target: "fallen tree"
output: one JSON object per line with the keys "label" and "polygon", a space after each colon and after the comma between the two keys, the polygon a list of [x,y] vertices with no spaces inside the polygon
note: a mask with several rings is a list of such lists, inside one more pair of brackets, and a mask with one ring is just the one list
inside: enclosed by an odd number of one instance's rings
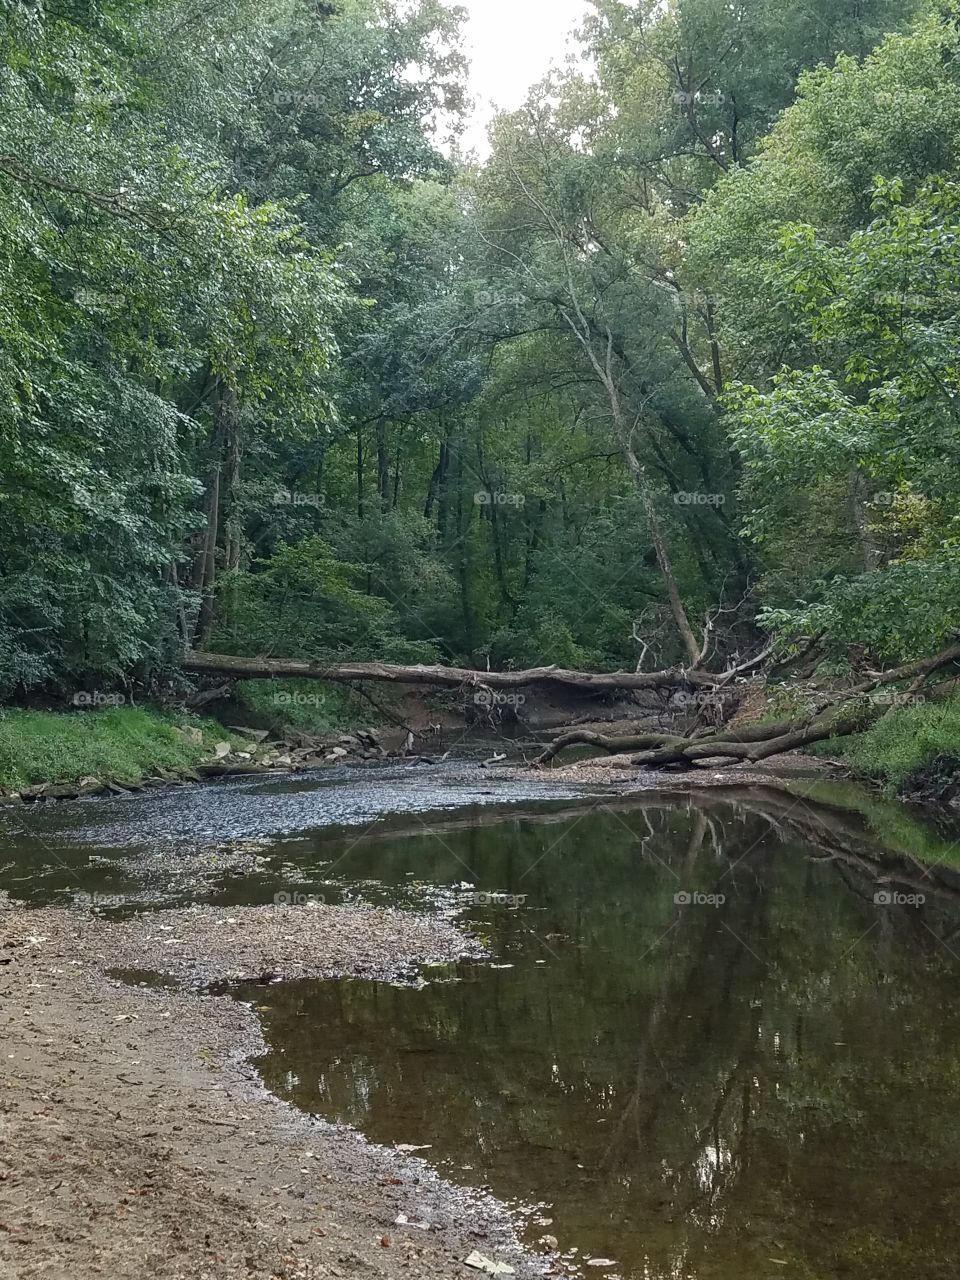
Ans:
{"label": "fallen tree", "polygon": [[737,728],[711,728],[683,734],[674,733],[609,736],[586,730],[575,730],[558,737],[539,757],[538,764],[550,763],[563,749],[578,745],[592,746],[614,755],[637,752],[628,762],[645,768],[692,767],[707,760],[714,764],[753,763],[835,737],[861,732],[890,712],[896,700],[876,698],[877,690],[911,681],[906,696],[917,696],[931,675],[960,660],[960,644],[954,644],[932,657],[878,674],[857,685],[842,689],[808,707],[804,713],[787,720],[747,725]]}
{"label": "fallen tree", "polygon": [[[327,664],[304,659],[248,657],[188,651],[184,661],[186,671],[235,678],[303,678],[345,683],[368,681],[493,692],[540,685],[555,686],[595,693],[645,690],[663,693],[694,692],[698,705],[697,714],[683,732],[648,732],[612,737],[584,727],[559,735],[538,758],[537,764],[547,764],[568,747],[588,746],[611,755],[629,755],[629,764],[646,768],[692,768],[705,762],[715,764],[754,763],[831,738],[861,732],[888,713],[896,700],[877,696],[880,689],[909,683],[907,693],[915,696],[931,676],[960,660],[960,644],[952,645],[932,657],[871,675],[869,679],[828,693],[808,688],[812,702],[796,716],[769,723],[703,727],[706,706],[721,706],[734,680],[749,688],[751,680],[763,684],[764,674],[758,671],[772,651],[769,645],[754,657],[716,674],[703,669],[707,648],[706,638],[696,665],[653,672],[582,672],[551,666],[503,672],[420,664],[408,665],[373,662]],[[799,653],[808,654],[810,643]]]}
{"label": "fallen tree", "polygon": [[190,651],[185,655],[183,667],[192,673],[249,678],[315,679],[332,682],[347,683],[365,680],[414,685],[454,688],[516,689],[538,685],[552,685],[594,692],[609,692],[639,690],[710,689],[716,686],[720,678],[698,668],[665,670],[657,672],[631,672],[595,673],[570,670],[552,666],[505,672],[476,670],[438,665],[401,665],[378,662],[326,664],[300,659],[245,657]]}

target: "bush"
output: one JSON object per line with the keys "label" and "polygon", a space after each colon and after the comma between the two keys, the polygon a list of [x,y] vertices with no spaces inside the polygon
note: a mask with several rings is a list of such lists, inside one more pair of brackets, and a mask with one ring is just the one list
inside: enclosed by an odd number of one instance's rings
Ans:
{"label": "bush", "polygon": [[314,680],[285,680],[259,679],[239,682],[236,688],[237,699],[256,719],[260,726],[278,733],[288,726],[317,734],[355,727],[359,724],[376,724],[380,720],[375,710],[347,687]]}
{"label": "bush", "polygon": [[916,771],[930,767],[938,757],[957,754],[960,747],[960,694],[942,702],[925,702],[893,709],[867,731],[851,738],[827,743],[825,749],[835,754],[840,753],[854,768],[882,780],[890,789],[899,789]]}

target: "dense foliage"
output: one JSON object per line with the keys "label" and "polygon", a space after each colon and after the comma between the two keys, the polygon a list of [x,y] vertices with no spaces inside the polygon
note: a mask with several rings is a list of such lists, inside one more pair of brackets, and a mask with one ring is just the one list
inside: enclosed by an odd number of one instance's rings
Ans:
{"label": "dense foliage", "polygon": [[957,317],[960,215],[960,15],[950,0],[635,0],[596,0],[582,35],[591,72],[559,71],[494,126],[492,157],[480,166],[458,152],[466,73],[458,45],[463,12],[438,0],[225,0],[208,7],[172,0],[2,0],[0,7],[0,693],[171,676],[184,646],[276,655],[607,667],[695,659],[706,614],[730,652],[772,630],[786,643],[821,632],[838,662],[914,658],[960,628]]}

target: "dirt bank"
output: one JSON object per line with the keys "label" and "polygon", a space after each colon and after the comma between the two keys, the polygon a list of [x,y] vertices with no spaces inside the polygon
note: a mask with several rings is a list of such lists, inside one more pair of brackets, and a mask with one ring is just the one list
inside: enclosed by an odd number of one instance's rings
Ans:
{"label": "dirt bank", "polygon": [[[117,926],[62,910],[25,911],[13,905],[0,913],[0,1034],[4,1064],[0,1088],[0,1276],[81,1280],[100,1276],[208,1280],[259,1277],[294,1280],[349,1276],[479,1276],[462,1262],[473,1251],[508,1262],[522,1279],[551,1270],[547,1259],[521,1252],[504,1209],[488,1196],[455,1190],[415,1157],[369,1145],[351,1131],[312,1121],[265,1093],[247,1059],[264,1050],[255,1013],[232,1000],[192,992],[135,988],[112,981],[103,972],[119,962],[182,969],[182,976],[255,968],[269,956],[273,969],[287,967],[275,944],[281,931],[290,935],[291,957],[304,942],[295,930],[310,928],[312,971],[375,972],[453,953],[467,944],[449,924],[425,931],[413,916],[403,926],[387,911],[351,930],[334,908],[216,912],[171,912]],[[216,916],[242,921],[242,926],[217,925]]]}

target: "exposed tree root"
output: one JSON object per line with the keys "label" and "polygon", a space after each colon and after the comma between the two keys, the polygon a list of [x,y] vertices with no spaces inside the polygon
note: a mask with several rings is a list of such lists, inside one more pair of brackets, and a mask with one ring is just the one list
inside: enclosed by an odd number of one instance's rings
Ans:
{"label": "exposed tree root", "polygon": [[658,734],[615,737],[577,729],[559,737],[542,754],[537,763],[547,764],[569,746],[586,745],[614,754],[637,751],[631,763],[646,768],[693,767],[702,762],[754,763],[831,738],[863,731],[889,712],[894,703],[871,700],[869,695],[881,687],[911,681],[909,692],[916,692],[931,674],[960,659],[960,645],[953,645],[933,657],[879,674],[863,683],[837,692],[793,719],[726,730],[705,730],[684,735]]}

